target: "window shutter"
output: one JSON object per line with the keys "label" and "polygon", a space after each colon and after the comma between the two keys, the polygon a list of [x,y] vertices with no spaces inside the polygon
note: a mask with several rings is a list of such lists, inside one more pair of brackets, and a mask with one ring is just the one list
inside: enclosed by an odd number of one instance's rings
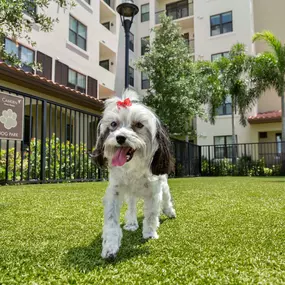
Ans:
{"label": "window shutter", "polygon": [[88,83],[87,94],[93,97],[98,98],[97,91],[97,80],[93,78],[88,76]]}
{"label": "window shutter", "polygon": [[55,81],[60,84],[67,86],[68,80],[68,66],[64,64],[57,60],[56,59],[55,74]]}
{"label": "window shutter", "polygon": [[37,54],[37,63],[40,63],[42,66],[42,73],[41,71],[37,71],[37,74],[46,78],[50,80],[52,79],[52,58],[49,56],[43,53],[38,51]]}

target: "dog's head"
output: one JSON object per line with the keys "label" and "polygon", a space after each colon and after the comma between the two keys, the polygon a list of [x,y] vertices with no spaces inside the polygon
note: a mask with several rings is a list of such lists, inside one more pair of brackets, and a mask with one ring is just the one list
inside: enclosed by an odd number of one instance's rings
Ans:
{"label": "dog's head", "polygon": [[105,109],[102,120],[99,122],[96,148],[93,154],[93,161],[98,165],[102,167],[107,162],[109,166],[118,167],[124,167],[126,164],[141,165],[141,162],[145,162],[145,165],[149,166],[153,174],[157,175],[169,173],[172,169],[173,165],[173,161],[170,150],[170,141],[165,131],[155,114],[148,108],[137,100],[135,92],[128,90],[123,95],[123,99],[117,98],[113,98],[105,101]]}

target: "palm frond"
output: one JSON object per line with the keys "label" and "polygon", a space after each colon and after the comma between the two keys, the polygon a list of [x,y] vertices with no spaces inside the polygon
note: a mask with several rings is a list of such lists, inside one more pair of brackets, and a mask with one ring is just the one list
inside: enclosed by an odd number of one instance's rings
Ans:
{"label": "palm frond", "polygon": [[262,40],[266,42],[272,49],[278,59],[279,59],[283,56],[282,45],[281,41],[270,31],[266,30],[260,33],[256,33],[253,37],[253,42],[255,42],[259,40]]}

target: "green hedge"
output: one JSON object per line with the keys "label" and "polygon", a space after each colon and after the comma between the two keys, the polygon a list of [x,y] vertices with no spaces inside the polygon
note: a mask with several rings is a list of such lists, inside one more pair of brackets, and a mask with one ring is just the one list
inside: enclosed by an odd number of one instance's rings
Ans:
{"label": "green hedge", "polygon": [[[85,143],[73,144],[68,141],[66,142],[60,142],[60,139],[53,134],[51,139],[46,138],[46,157],[45,172],[47,180],[66,179],[66,180],[81,179],[94,179],[98,177],[98,169],[92,164],[88,154],[87,147]],[[8,180],[13,180],[14,176],[14,165],[15,165],[15,180],[21,180],[21,168],[23,168],[22,179],[24,180],[31,179],[36,180],[40,179],[41,165],[41,140],[33,138],[30,143],[30,146],[28,147],[21,153],[21,151],[16,151],[16,163],[14,164],[15,152],[15,147],[9,148],[8,157]],[[0,149],[0,180],[5,180],[6,174],[6,150]],[[21,163],[23,155],[23,165]],[[30,170],[29,167],[29,160],[30,162]]]}
{"label": "green hedge", "polygon": [[210,161],[203,157],[202,160],[202,175],[205,176],[211,175],[214,176],[227,176],[231,175],[236,176],[277,176],[281,175],[281,164],[274,165],[270,168],[266,166],[264,157],[256,161],[252,161],[251,157],[245,156],[238,159],[236,165],[232,164],[231,160],[226,158],[218,161],[214,159]]}

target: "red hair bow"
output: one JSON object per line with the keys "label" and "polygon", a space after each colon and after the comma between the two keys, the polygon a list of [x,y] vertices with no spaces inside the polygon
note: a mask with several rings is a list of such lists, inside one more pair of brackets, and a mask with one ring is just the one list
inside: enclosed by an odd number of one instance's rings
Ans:
{"label": "red hair bow", "polygon": [[120,107],[124,108],[128,108],[127,107],[132,105],[132,103],[129,98],[127,98],[123,101],[118,101],[117,104],[118,109],[120,109]]}

